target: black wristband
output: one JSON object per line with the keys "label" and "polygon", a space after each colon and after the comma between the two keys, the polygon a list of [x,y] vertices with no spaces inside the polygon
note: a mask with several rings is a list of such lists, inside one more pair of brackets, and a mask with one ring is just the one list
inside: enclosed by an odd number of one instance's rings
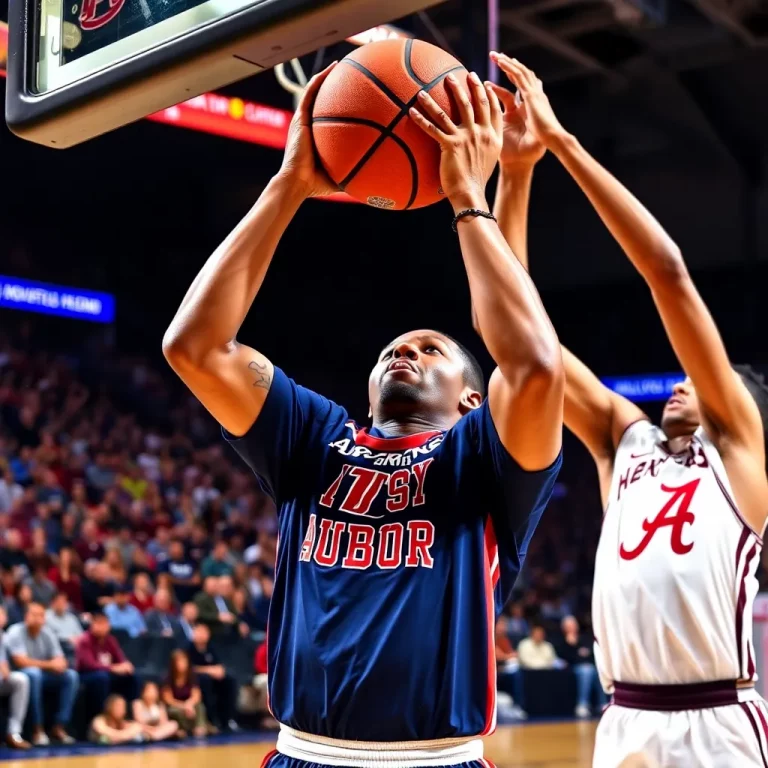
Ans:
{"label": "black wristband", "polygon": [[497,221],[496,217],[492,213],[478,209],[466,209],[459,212],[454,218],[452,224],[452,230],[457,233],[457,225],[460,220],[466,217],[472,216],[475,217],[480,217]]}

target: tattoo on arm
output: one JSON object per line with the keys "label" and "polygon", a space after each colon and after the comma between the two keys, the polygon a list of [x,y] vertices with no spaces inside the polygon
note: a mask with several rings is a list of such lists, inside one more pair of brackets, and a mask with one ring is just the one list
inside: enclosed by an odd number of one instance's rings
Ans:
{"label": "tattoo on arm", "polygon": [[266,364],[260,364],[253,360],[247,367],[254,372],[256,376],[253,386],[268,389],[270,388],[271,380],[267,372],[268,369]]}

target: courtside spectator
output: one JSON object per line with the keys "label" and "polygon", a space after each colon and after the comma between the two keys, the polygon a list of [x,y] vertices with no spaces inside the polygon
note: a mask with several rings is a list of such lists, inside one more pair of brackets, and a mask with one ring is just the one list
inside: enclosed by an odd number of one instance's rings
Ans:
{"label": "courtside spectator", "polygon": [[179,723],[180,728],[187,733],[199,738],[215,733],[216,729],[209,723],[204,705],[202,701],[202,693],[190,665],[189,658],[185,651],[178,649],[172,653],[169,668],[169,673],[161,689],[162,700],[167,705],[169,717]]}
{"label": "courtside spectator", "polygon": [[58,557],[58,564],[49,570],[48,577],[58,591],[65,593],[73,609],[79,612],[83,611],[82,586],[79,571],[79,565],[74,551],[71,547],[67,546],[60,549]]}
{"label": "courtside spectator", "polygon": [[127,708],[125,699],[119,695],[113,694],[105,700],[103,712],[94,718],[89,729],[89,740],[95,743],[103,745],[114,745],[135,742],[139,743],[144,741],[144,730],[142,724],[135,722],[126,721]]}
{"label": "courtside spectator", "polygon": [[110,623],[105,614],[94,614],[89,630],[80,639],[76,647],[76,666],[86,690],[90,715],[101,711],[108,696],[112,693],[119,693],[125,696],[127,700],[132,701],[138,696],[138,684],[133,665],[126,658],[116,638],[110,634]]}
{"label": "courtside spectator", "polygon": [[234,564],[230,556],[228,544],[223,540],[217,541],[211,554],[202,561],[201,572],[203,579],[210,577],[232,576],[234,569]]}
{"label": "courtside spectator", "polygon": [[50,629],[65,649],[68,645],[74,653],[74,644],[83,633],[83,628],[78,618],[70,609],[68,598],[64,592],[58,592],[46,612],[45,626]]}
{"label": "courtside spectator", "polygon": [[234,718],[237,695],[237,684],[234,678],[228,674],[219,657],[209,645],[211,635],[210,630],[205,624],[199,623],[194,629],[192,643],[188,651],[190,663],[199,683],[206,709],[215,725],[226,731],[235,731],[239,730]]}
{"label": "courtside spectator", "polygon": [[[29,701],[29,679],[21,672],[10,670],[9,658],[4,635],[0,630],[0,697],[8,699],[8,722],[5,742],[10,748],[25,750],[31,746],[21,735]],[[3,614],[0,618],[0,626],[4,626],[7,619]],[[0,608],[0,612],[4,613],[4,609]]]}
{"label": "courtside spectator", "polygon": [[113,629],[127,632],[130,637],[134,638],[144,634],[147,630],[145,621],[140,611],[130,603],[131,591],[129,585],[121,584],[115,588],[114,602],[105,605],[104,612]]}
{"label": "courtside spectator", "polygon": [[196,596],[194,601],[198,609],[198,620],[208,625],[213,634],[222,634],[236,629],[238,623],[233,604],[222,597],[219,577],[209,576],[203,581],[203,591]]}
{"label": "courtside spectator", "polygon": [[246,635],[256,631],[265,630],[266,624],[262,622],[262,618],[255,611],[246,588],[242,587],[234,591],[232,599],[233,604],[241,630],[241,634]]}
{"label": "courtside spectator", "polygon": [[561,623],[561,637],[555,646],[557,656],[571,668],[576,676],[577,686],[577,704],[575,713],[578,718],[588,718],[592,715],[591,700],[594,693],[599,709],[607,704],[608,699],[601,686],[594,662],[593,645],[590,639],[585,635],[581,634],[578,622],[574,616],[565,616]]}
{"label": "courtside spectator", "polygon": [[30,688],[30,716],[33,728],[32,743],[37,746],[49,745],[50,741],[43,728],[44,718],[43,702],[55,698],[54,725],[50,732],[51,739],[61,743],[70,744],[74,741],[65,729],[70,721],[79,681],[77,672],[69,668],[60,644],[53,633],[45,625],[45,608],[33,602],[29,607],[24,622],[13,626],[7,631],[5,637],[7,650],[15,666],[29,678]]}
{"label": "courtside spectator", "polygon": [[135,722],[142,726],[145,736],[151,741],[160,741],[176,737],[183,737],[184,733],[180,730],[178,722],[169,719],[166,706],[160,699],[160,693],[157,684],[151,681],[144,684],[140,698],[133,701],[133,715]]}
{"label": "courtside spectator", "polygon": [[543,625],[534,625],[531,629],[530,636],[521,641],[517,650],[519,664],[525,669],[539,670],[553,668],[556,664],[557,658],[553,645],[546,640],[546,635]]}

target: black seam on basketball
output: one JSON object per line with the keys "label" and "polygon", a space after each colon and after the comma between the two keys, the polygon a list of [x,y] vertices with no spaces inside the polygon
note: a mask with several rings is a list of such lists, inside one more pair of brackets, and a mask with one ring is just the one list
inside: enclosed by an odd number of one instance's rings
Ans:
{"label": "black seam on basketball", "polygon": [[[390,131],[384,126],[374,121],[362,118],[348,117],[332,117],[321,117],[313,118],[313,122],[328,123],[357,124],[375,128],[381,132],[379,137],[374,144],[377,149],[387,137],[393,139],[398,146],[404,151],[411,167],[412,175],[412,179],[418,180],[418,168],[415,157],[409,147],[401,138]],[[405,208],[406,209],[412,205],[414,199],[419,185],[415,182],[412,186],[411,196]],[[337,185],[343,190],[349,182],[345,179]]]}
{"label": "black seam on basketball", "polygon": [[347,64],[358,70],[378,86],[381,91],[386,96],[401,109],[405,107],[405,103],[382,81],[374,74],[364,66],[356,61],[345,57],[341,62]]}
{"label": "black seam on basketball", "polygon": [[[397,105],[401,106],[401,110],[383,130],[381,134],[350,172],[338,185],[342,190],[347,186],[381,145],[388,136],[394,136],[393,132],[397,125],[408,113],[409,109],[417,103],[419,91],[414,95],[409,102],[404,103],[377,77],[364,66],[353,60],[345,58],[341,62],[346,62],[362,73],[381,89],[384,94]],[[457,65],[439,75],[420,89],[428,92],[454,71],[463,69],[463,65]],[[418,192],[418,168],[414,159],[411,195],[407,204],[403,210],[407,210],[413,203]],[[408,148],[409,155],[413,155]]]}
{"label": "black seam on basketball", "polygon": [[421,87],[427,86],[429,84],[418,77],[413,68],[411,60],[411,55],[414,39],[408,38],[404,47],[404,67],[411,78]]}

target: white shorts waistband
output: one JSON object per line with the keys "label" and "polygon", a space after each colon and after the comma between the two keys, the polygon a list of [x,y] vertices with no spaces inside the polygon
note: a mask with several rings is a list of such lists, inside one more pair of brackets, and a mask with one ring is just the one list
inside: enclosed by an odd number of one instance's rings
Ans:
{"label": "white shorts waistband", "polygon": [[304,733],[281,724],[276,747],[279,752],[289,757],[330,766],[341,766],[349,768],[418,768],[422,766],[449,766],[483,759],[483,741],[478,738],[448,739],[429,741],[393,742],[362,742],[339,740]]}

